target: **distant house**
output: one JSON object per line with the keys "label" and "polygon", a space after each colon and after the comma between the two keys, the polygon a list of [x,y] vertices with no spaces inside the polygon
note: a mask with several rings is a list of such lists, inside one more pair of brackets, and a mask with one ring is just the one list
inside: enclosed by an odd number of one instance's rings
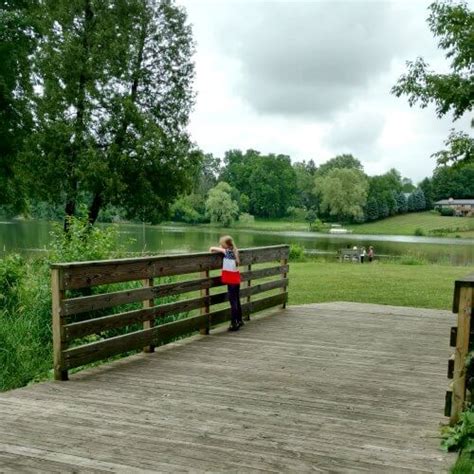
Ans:
{"label": "distant house", "polygon": [[474,199],[456,199],[450,198],[443,200],[438,201],[434,204],[435,209],[445,208],[445,207],[454,209],[454,215],[459,216],[467,216],[469,217],[474,216]]}

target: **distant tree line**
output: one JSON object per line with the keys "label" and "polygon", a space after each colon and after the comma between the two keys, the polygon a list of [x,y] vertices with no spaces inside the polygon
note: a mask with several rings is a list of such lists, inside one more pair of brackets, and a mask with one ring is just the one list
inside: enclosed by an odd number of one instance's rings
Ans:
{"label": "distant tree line", "polygon": [[312,222],[318,220],[345,222],[360,222],[373,221],[395,215],[432,209],[435,201],[449,197],[457,198],[474,196],[474,165],[466,165],[461,168],[443,167],[437,168],[431,178],[426,178],[417,186],[394,169],[382,175],[370,176],[366,174],[360,161],[351,155],[339,155],[317,167],[313,160],[292,163],[288,155],[264,155],[254,150],[232,150],[226,152],[222,161],[209,154],[205,156],[194,180],[194,190],[179,197],[171,207],[170,219],[190,223],[212,222],[228,225],[239,219],[266,218],[285,218]]}

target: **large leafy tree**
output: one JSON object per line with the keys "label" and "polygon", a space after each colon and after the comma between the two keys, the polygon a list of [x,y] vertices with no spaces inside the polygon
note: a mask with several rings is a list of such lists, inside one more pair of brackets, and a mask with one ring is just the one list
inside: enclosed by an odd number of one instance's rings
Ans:
{"label": "large leafy tree", "polygon": [[338,155],[319,166],[316,171],[316,175],[320,176],[328,174],[331,170],[336,169],[353,169],[363,171],[363,167],[360,161],[351,154],[341,154],[343,155]]}
{"label": "large leafy tree", "polygon": [[[438,47],[446,51],[445,57],[450,61],[450,73],[438,73],[430,69],[429,65],[421,58],[407,63],[408,72],[401,77],[391,91],[398,96],[407,95],[410,106],[419,103],[423,108],[432,103],[435,104],[438,117],[451,113],[455,121],[473,109],[474,98],[474,13],[465,1],[455,2],[447,0],[433,2],[429,7],[430,12],[428,23],[433,35],[438,38]],[[467,133],[453,130],[446,141],[446,149],[434,154],[440,164],[466,163],[474,161],[474,138]]]}
{"label": "large leafy tree", "polygon": [[244,153],[238,150],[226,152],[221,178],[249,198],[249,209],[252,214],[264,217],[280,217],[284,216],[288,207],[294,204],[297,188],[296,175],[289,157],[284,155],[261,155],[258,151],[250,150]]}
{"label": "large leafy tree", "polygon": [[33,58],[34,76],[37,82],[37,93],[34,98],[35,129],[24,157],[29,172],[29,185],[37,197],[55,202],[64,202],[66,216],[75,214],[79,203],[88,201],[90,222],[94,223],[101,208],[108,203],[119,206],[130,216],[155,222],[166,214],[169,204],[189,181],[190,171],[202,156],[193,150],[185,130],[193,101],[192,83],[194,74],[192,33],[184,11],[170,0],[58,0],[41,4],[41,36]]}
{"label": "large leafy tree", "polygon": [[367,202],[368,188],[368,183],[367,178],[362,171],[357,169],[343,168],[334,168],[325,175],[316,178],[315,182],[317,191],[321,197],[321,210],[340,220],[355,220],[364,218],[364,208]]}
{"label": "large leafy tree", "polygon": [[32,125],[32,116],[29,109],[29,99],[32,89],[30,79],[30,64],[28,58],[33,51],[35,30],[31,13],[31,6],[35,1],[6,0],[0,3],[0,205],[9,206],[13,212],[23,209],[25,205],[24,194],[21,187],[21,182],[15,172],[16,163],[25,139],[31,131]]}
{"label": "large leafy tree", "polygon": [[206,201],[206,213],[212,223],[220,224],[226,227],[230,226],[237,218],[239,213],[239,208],[237,202],[231,198],[232,188],[227,182],[221,182],[209,191],[207,200]]}

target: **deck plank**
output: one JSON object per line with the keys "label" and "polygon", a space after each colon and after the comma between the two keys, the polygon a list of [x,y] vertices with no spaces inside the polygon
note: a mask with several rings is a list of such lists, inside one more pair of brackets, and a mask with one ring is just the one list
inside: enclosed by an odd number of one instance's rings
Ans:
{"label": "deck plank", "polygon": [[446,421],[442,416],[447,359],[449,354],[448,337],[454,316],[444,311],[338,302],[290,307],[253,320],[239,333],[216,331],[209,336],[198,336],[163,347],[151,354],[141,354],[73,374],[69,382],[47,382],[0,394],[0,472],[348,472],[445,472],[455,459],[439,449],[439,424]]}

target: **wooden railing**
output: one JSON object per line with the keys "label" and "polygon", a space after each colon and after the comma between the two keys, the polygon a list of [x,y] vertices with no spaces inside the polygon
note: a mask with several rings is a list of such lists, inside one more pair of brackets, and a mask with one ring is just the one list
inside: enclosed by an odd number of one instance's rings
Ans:
{"label": "wooden railing", "polygon": [[[211,276],[211,271],[221,269],[223,255],[207,253],[56,264],[52,264],[52,301],[54,364],[55,380],[68,380],[68,370],[115,355],[142,348],[147,352],[152,352],[154,347],[198,331],[207,335],[211,327],[230,319],[230,307],[226,307],[211,311],[211,306],[227,301],[227,292],[211,293],[210,288],[223,287],[218,272]],[[289,245],[273,246],[240,250],[242,284],[241,292],[243,316],[248,320],[251,313],[279,305],[285,306],[287,301]],[[254,300],[254,295],[277,289],[278,293]],[[154,280],[176,276],[175,281],[158,281]],[[177,296],[191,293],[191,298],[179,300]],[[140,307],[131,309],[122,306],[138,303]],[[163,320],[174,316],[179,319],[169,322]],[[188,275],[192,279],[183,279],[182,275]],[[132,282],[124,290],[125,282]],[[255,284],[260,278],[266,281]],[[269,265],[277,260],[279,265]],[[117,292],[117,283],[122,284]],[[197,297],[192,292],[200,292]],[[193,311],[200,314],[192,315]]]}
{"label": "wooden railing", "polygon": [[450,337],[450,345],[456,348],[454,353],[448,361],[448,378],[453,379],[446,396],[445,415],[450,417],[450,423],[455,424],[458,420],[461,413],[465,407],[468,369],[466,365],[466,358],[469,352],[474,349],[474,325],[471,325],[471,316],[473,315],[474,301],[474,273],[464,278],[455,281],[455,286],[453,304],[453,313],[457,314],[457,327],[452,327]]}

